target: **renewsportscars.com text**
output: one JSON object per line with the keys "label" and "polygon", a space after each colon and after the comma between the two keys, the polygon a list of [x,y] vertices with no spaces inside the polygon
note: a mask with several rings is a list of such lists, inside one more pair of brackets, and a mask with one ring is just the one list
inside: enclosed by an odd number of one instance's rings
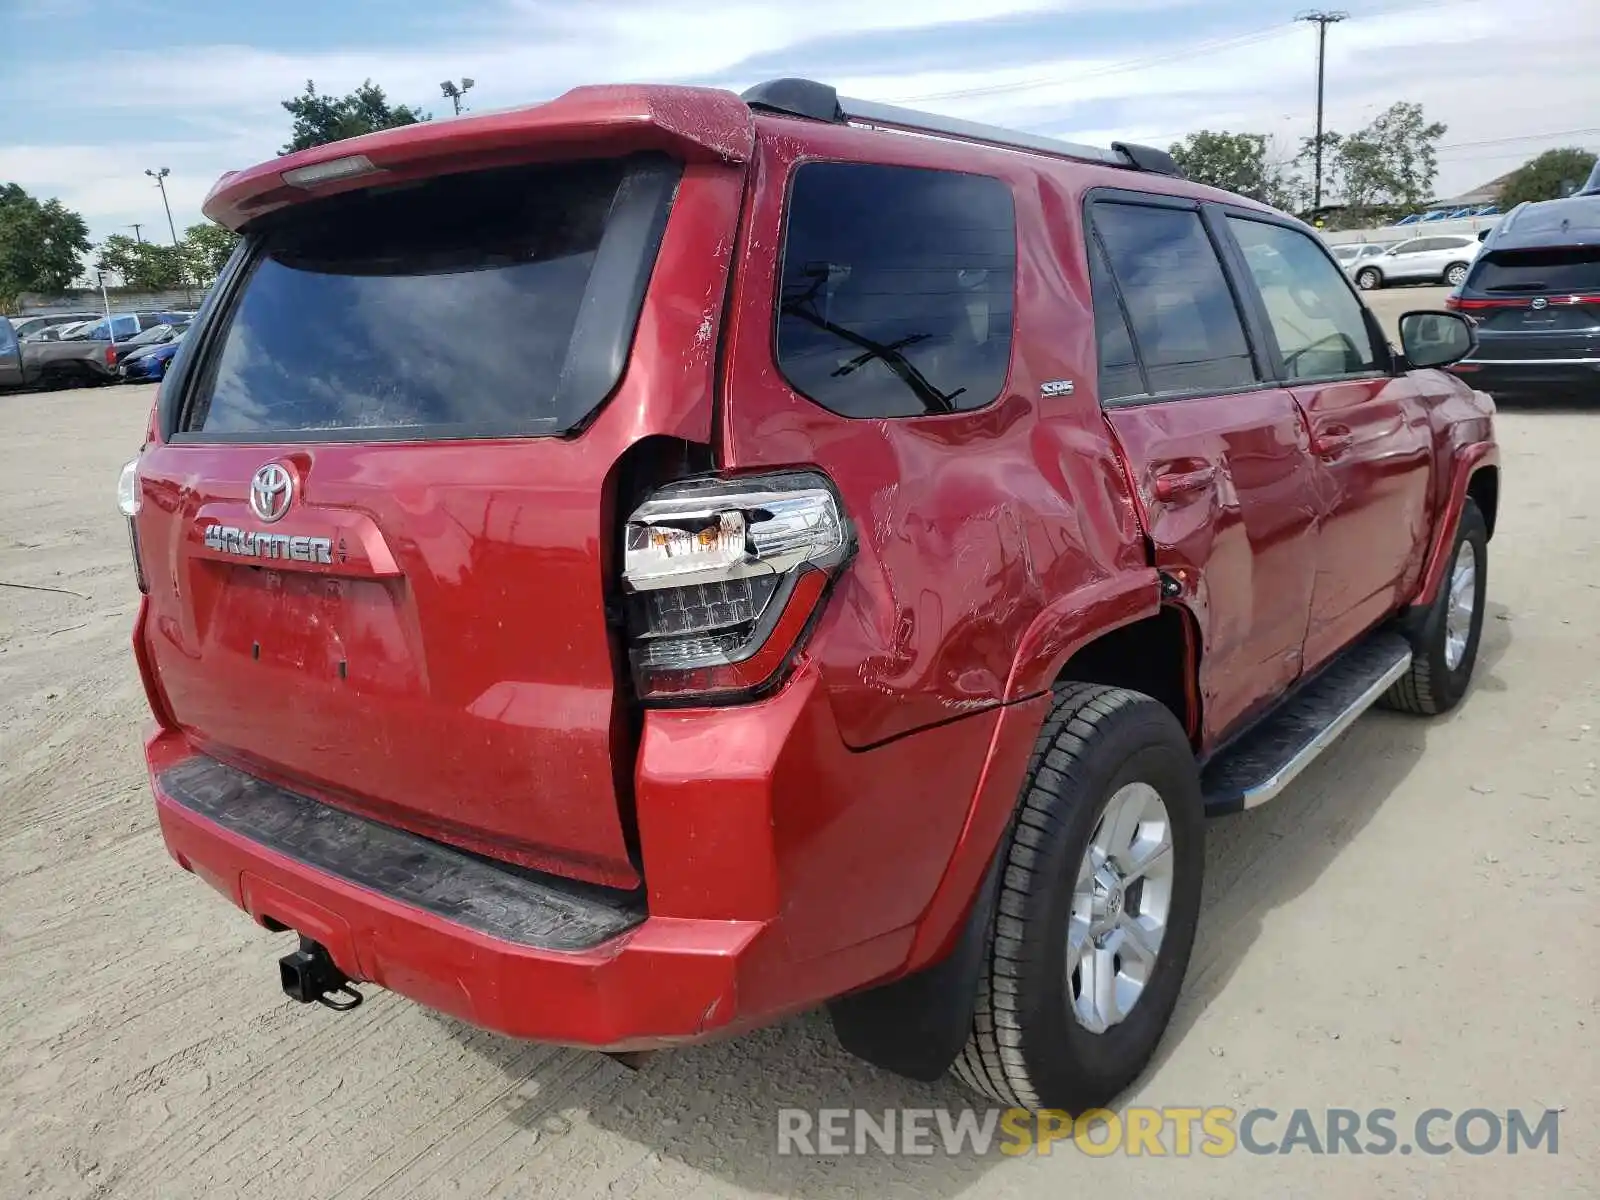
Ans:
{"label": "renewsportscars.com text", "polygon": [[1082,1153],[1096,1158],[1113,1155],[1223,1158],[1240,1152],[1253,1155],[1412,1155],[1559,1153],[1559,1110],[1427,1109],[1410,1116],[1389,1108],[1249,1109],[1198,1106],[1089,1111],[1075,1117],[1062,1112],[1031,1112],[1021,1109],[909,1109],[872,1111],[861,1109],[779,1109],[777,1116],[777,1153],[830,1158],[856,1155],[965,1156]]}

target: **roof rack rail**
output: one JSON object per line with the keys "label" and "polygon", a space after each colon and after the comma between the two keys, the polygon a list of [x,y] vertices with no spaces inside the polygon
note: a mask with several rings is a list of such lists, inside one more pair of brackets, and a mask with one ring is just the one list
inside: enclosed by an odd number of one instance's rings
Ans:
{"label": "roof rack rail", "polygon": [[1184,174],[1167,152],[1136,144],[1117,142],[1107,149],[890,105],[839,96],[834,87],[805,79],[783,78],[754,85],[740,97],[753,108],[832,123],[858,124],[951,138],[1152,172],[1182,178]]}

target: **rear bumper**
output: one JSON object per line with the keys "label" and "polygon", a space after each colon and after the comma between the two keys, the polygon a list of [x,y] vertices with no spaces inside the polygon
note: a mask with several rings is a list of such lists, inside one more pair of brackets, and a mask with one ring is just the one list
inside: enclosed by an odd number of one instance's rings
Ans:
{"label": "rear bumper", "polygon": [[[632,926],[580,949],[556,948],[483,932],[494,924],[450,917],[450,902],[430,905],[381,866],[357,882],[299,842],[264,834],[260,822],[229,820],[177,786],[188,768],[208,763],[182,734],[164,729],[146,747],[163,836],[174,858],[268,928],[289,927],[323,944],[342,971],[482,1027],[517,1037],[611,1050],[658,1048],[741,1032],[924,964],[953,938],[993,848],[968,835],[974,805],[1014,796],[1043,709],[1034,702],[983,712],[861,754],[842,745],[817,674],[804,668],[782,692],[758,704],[720,710],[679,710],[649,714],[641,747],[636,792],[647,895],[638,899]],[[300,796],[301,801],[346,820],[338,810]]]}
{"label": "rear bumper", "polygon": [[1491,393],[1510,394],[1546,393],[1564,390],[1585,392],[1600,388],[1600,357],[1540,358],[1507,358],[1501,359],[1468,359],[1454,365],[1451,370],[1472,386]]}
{"label": "rear bumper", "polygon": [[618,1050],[652,1048],[706,1036],[730,1024],[736,1007],[738,964],[760,927],[748,924],[650,920],[588,951],[545,951],[482,934],[450,920],[315,869],[228,830],[177,802],[157,788],[157,809],[164,838],[173,857],[270,929],[285,925],[323,944],[346,976],[375,983],[465,1021],[515,1037]]}

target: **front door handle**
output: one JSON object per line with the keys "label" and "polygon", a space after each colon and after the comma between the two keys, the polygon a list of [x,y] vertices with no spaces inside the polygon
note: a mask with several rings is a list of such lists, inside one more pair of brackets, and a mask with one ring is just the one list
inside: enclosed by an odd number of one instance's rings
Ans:
{"label": "front door handle", "polygon": [[1330,425],[1314,435],[1311,440],[1311,449],[1316,456],[1328,458],[1335,457],[1349,449],[1354,443],[1354,434],[1348,426],[1340,425]]}
{"label": "front door handle", "polygon": [[1216,470],[1214,466],[1208,465],[1191,471],[1167,473],[1157,476],[1154,482],[1156,498],[1160,501],[1170,501],[1180,496],[1204,490],[1210,487],[1215,478]]}

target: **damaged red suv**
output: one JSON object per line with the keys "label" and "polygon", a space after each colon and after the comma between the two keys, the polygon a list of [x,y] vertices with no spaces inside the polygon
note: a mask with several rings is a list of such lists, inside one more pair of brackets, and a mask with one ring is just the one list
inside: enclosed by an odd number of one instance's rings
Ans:
{"label": "damaged red suv", "polygon": [[366,980],[503,1034],[621,1052],[729,1036],[826,1002],[845,1047],[913,1078],[953,1072],[1003,1103],[1075,1109],[1113,1097],[1148,1061],[1176,1003],[1199,917],[1205,817],[1268,801],[1373,702],[1435,714],[1464,696],[1477,650],[1499,485],[1489,400],[1438,368],[1471,352],[1472,326],[1449,312],[1407,315],[1395,350],[1311,230],[1258,204],[1183,180],[1167,155],[1138,146],[1086,147],[855,101],[810,81],[778,80],[745,94],[671,87],[588,87],[536,108],[410,126],[301,152],[222,178],[204,211],[244,236],[163,383],[143,449],[120,480],[143,597],[133,643],[156,722],[146,756],[170,853],[269,929],[300,933],[280,980],[295,999],[353,1007]]}

